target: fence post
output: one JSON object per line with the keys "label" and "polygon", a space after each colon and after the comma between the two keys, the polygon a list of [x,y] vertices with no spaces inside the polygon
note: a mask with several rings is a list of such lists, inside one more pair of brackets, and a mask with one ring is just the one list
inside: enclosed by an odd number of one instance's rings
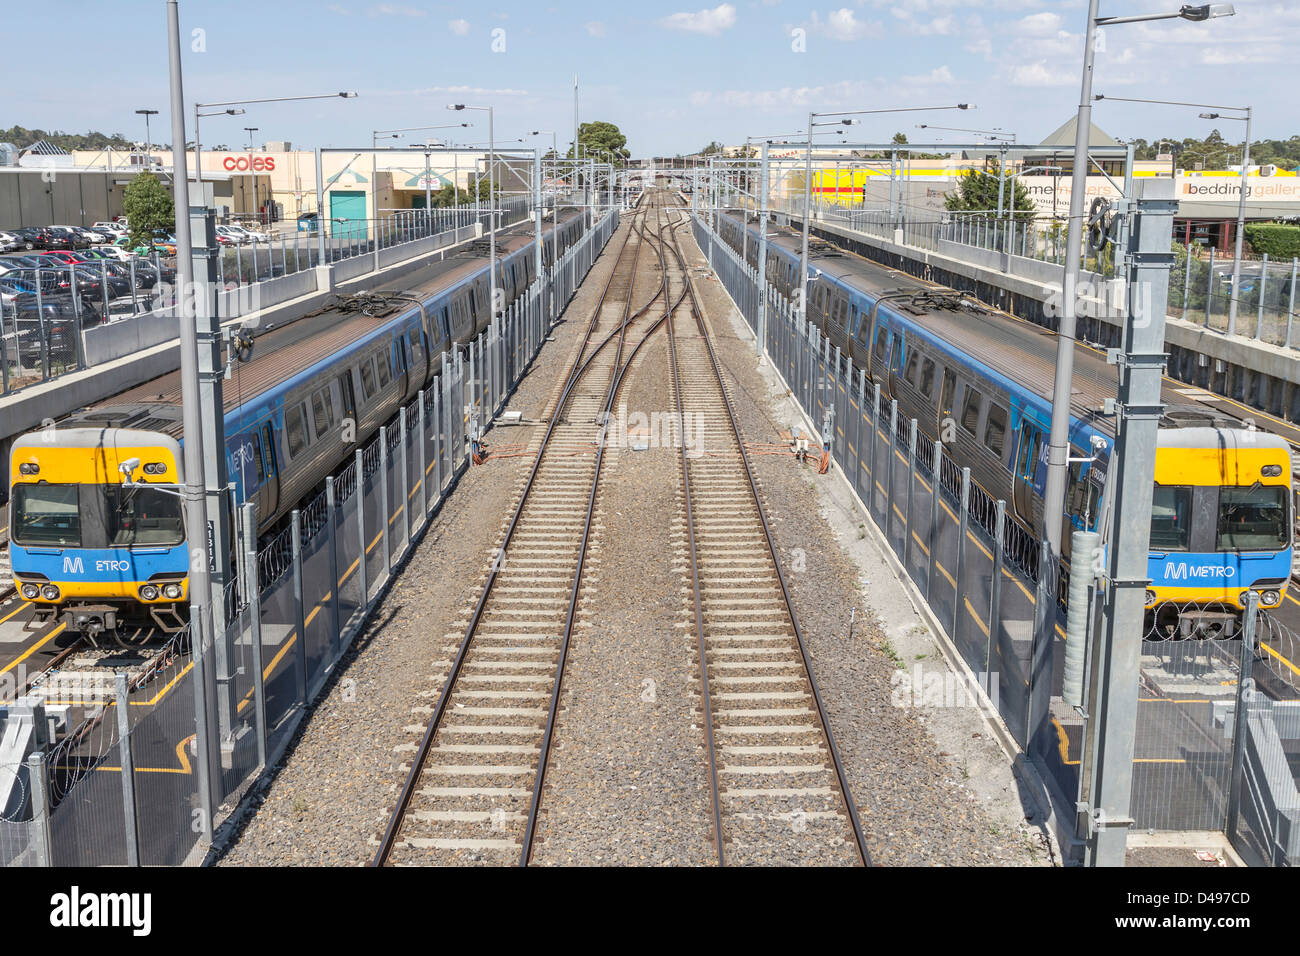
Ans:
{"label": "fence post", "polygon": [[875,489],[878,482],[878,442],[880,402],[881,396],[879,383],[875,382],[873,386],[873,400],[871,424],[871,469],[867,501],[869,513],[875,510]]}
{"label": "fence post", "polygon": [[259,767],[265,767],[267,755],[268,729],[267,725],[263,647],[260,616],[260,583],[258,569],[257,542],[257,514],[255,501],[247,501],[240,511],[244,529],[243,539],[246,549],[245,569],[247,577],[248,611],[250,618],[250,641],[253,663],[254,714],[257,725],[256,734]]}
{"label": "fence post", "polygon": [[1289,300],[1287,316],[1286,335],[1285,346],[1288,348],[1292,347],[1292,331],[1295,308],[1296,288],[1298,267],[1300,267],[1300,258],[1293,257],[1289,295]]}
{"label": "fence post", "polygon": [[47,757],[43,750],[30,754],[27,760],[31,793],[32,815],[32,835],[31,844],[35,851],[37,867],[50,867],[54,865],[53,860],[48,791]]}
{"label": "fence post", "polygon": [[355,469],[356,473],[355,486],[357,525],[359,538],[360,552],[358,567],[360,594],[359,606],[364,610],[369,604],[369,592],[367,568],[368,547],[365,527],[364,464],[364,452],[359,446],[355,452]]}
{"label": "fence post", "polygon": [[1264,311],[1267,281],[1267,270],[1269,259],[1268,253],[1264,253],[1261,261],[1259,289],[1258,293],[1257,324],[1254,339],[1261,340],[1264,317]]}
{"label": "fence post", "polygon": [[1005,500],[999,499],[995,506],[995,537],[993,553],[993,563],[990,598],[989,633],[987,642],[985,674],[986,690],[991,690],[991,651],[996,635],[1000,633],[1000,606],[1002,581],[1004,562],[1006,504]]}
{"label": "fence post", "polygon": [[930,601],[933,581],[936,571],[938,540],[939,542],[938,527],[940,512],[940,496],[942,457],[942,442],[937,438],[933,443],[930,526],[927,535],[928,543],[928,565],[926,587],[926,600]]}
{"label": "fence post", "polygon": [[1205,327],[1209,327],[1212,308],[1213,284],[1213,279],[1214,275],[1213,270],[1215,259],[1215,248],[1211,246],[1207,274],[1207,279],[1205,317],[1204,323]]}
{"label": "fence post", "polygon": [[298,657],[301,663],[298,673],[300,701],[305,707],[307,700],[307,647],[304,600],[304,586],[300,511],[294,508],[291,514],[292,579],[296,626],[300,650]]}
{"label": "fence post", "polygon": [[426,393],[424,389],[420,389],[417,394],[418,406],[419,454],[418,459],[420,496],[421,500],[421,527],[428,522],[428,479],[427,456],[427,428]]}
{"label": "fence post", "polygon": [[1246,706],[1254,700],[1254,681],[1251,675],[1254,659],[1258,609],[1258,592],[1251,590],[1246,592],[1246,600],[1239,656],[1239,671],[1235,704],[1227,814],[1225,832],[1229,841],[1235,845],[1240,817],[1241,789],[1243,783],[1247,722]]}
{"label": "fence post", "polygon": [[379,450],[378,485],[380,493],[380,532],[384,577],[386,581],[391,575],[391,559],[389,546],[390,504],[388,490],[388,472],[389,462],[387,444],[387,426],[381,426],[379,432]]}
{"label": "fence post", "polygon": [[905,518],[905,534],[902,558],[905,572],[910,573],[910,554],[912,546],[913,532],[913,500],[915,496],[916,480],[916,448],[918,436],[918,421],[914,418],[910,420],[908,448],[908,487]]}
{"label": "fence post", "polygon": [[444,455],[443,432],[445,402],[444,396],[449,376],[449,365],[444,353],[441,363],[441,372],[434,391],[434,450],[435,474],[437,493],[434,499],[435,504],[441,500],[443,484],[443,461]]}
{"label": "fence post", "polygon": [[117,713],[117,730],[124,818],[124,839],[128,866],[137,867],[141,866],[134,781],[134,769],[130,741],[130,725],[128,707],[127,674],[119,671],[115,676],[115,698]]}
{"label": "fence post", "polygon": [[898,404],[896,399],[891,399],[890,410],[890,424],[886,471],[886,497],[885,531],[887,542],[891,543],[890,538],[892,527],[892,515],[894,510],[895,490],[895,478],[896,468],[894,462],[896,453]]}
{"label": "fence post", "polygon": [[963,467],[961,477],[959,524],[959,535],[954,578],[954,606],[952,640],[958,642],[958,628],[960,617],[960,607],[963,596],[963,577],[966,563],[965,556],[969,522],[969,502],[971,473],[969,467]]}
{"label": "fence post", "polygon": [[399,509],[403,515],[403,523],[404,541],[401,553],[405,553],[410,546],[411,532],[410,503],[412,494],[409,465],[409,455],[407,447],[409,436],[408,424],[410,419],[404,404],[399,411],[399,426],[400,430],[399,439],[399,465],[402,477],[400,484],[403,497]]}
{"label": "fence post", "polygon": [[[851,485],[861,493],[862,479],[862,463],[863,457],[862,440],[863,422],[865,418],[865,388],[866,376],[864,370],[859,370],[857,397],[857,408],[855,428],[855,439],[854,443],[856,459],[855,469]],[[862,495],[865,502],[866,496]]]}
{"label": "fence post", "polygon": [[325,484],[327,519],[327,544],[330,576],[329,587],[332,628],[331,643],[335,659],[340,652],[341,628],[340,586],[336,540],[337,499],[334,476],[326,476]]}

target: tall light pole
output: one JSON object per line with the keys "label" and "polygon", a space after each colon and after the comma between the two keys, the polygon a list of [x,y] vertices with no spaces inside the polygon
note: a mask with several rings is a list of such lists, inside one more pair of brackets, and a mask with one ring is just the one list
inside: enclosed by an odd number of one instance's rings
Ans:
{"label": "tall light pole", "polygon": [[[1077,291],[1079,277],[1092,105],[1092,88],[1097,26],[1174,18],[1201,21],[1234,14],[1231,4],[1184,5],[1175,13],[1099,18],[1099,0],[1089,0],[1085,37],[1081,89],[1073,157],[1072,184],[1063,274],[1051,421],[1048,447],[1039,576],[1035,605],[1035,620],[1031,670],[1028,735],[1032,739],[1046,717],[1050,702],[1059,566],[1068,477],[1070,405],[1078,308]],[[1134,516],[1135,520],[1149,520],[1149,516]]]}
{"label": "tall light pole", "polygon": [[261,128],[253,127],[245,127],[244,129],[249,135],[249,144],[248,148],[250,151],[253,147],[253,133],[257,132]]}
{"label": "tall light pole", "polygon": [[1245,116],[1228,116],[1218,112],[1199,113],[1200,118],[1212,120],[1222,118],[1245,122],[1245,137],[1241,162],[1240,177],[1240,189],[1229,307],[1227,334],[1232,335],[1236,333],[1244,230],[1248,189],[1248,174],[1250,158],[1252,111],[1252,107],[1244,107]]}
{"label": "tall light pole", "polygon": [[454,111],[472,110],[486,112],[489,120],[489,211],[490,299],[491,316],[495,319],[499,308],[497,286],[496,255],[496,198],[494,184],[495,159],[494,124],[493,106],[471,106],[464,104],[450,104],[447,108]]}
{"label": "tall light pole", "polygon": [[[1247,200],[1252,118],[1253,110],[1251,106],[1236,107],[1176,101],[1118,97],[1108,97],[1103,94],[1097,94],[1092,99],[1099,101],[1105,100],[1196,108],[1212,111],[1199,113],[1199,118],[1207,120],[1225,119],[1245,123],[1245,141],[1243,145],[1240,173],[1240,188],[1228,321],[1227,334],[1235,334],[1239,300],[1240,274]],[[1228,113],[1239,113],[1244,115],[1225,115]],[[1173,172],[1177,173],[1175,161]],[[1230,15],[1221,13],[1216,16]]]}
{"label": "tall light pole", "polygon": [[[375,256],[375,270],[379,270],[379,248],[378,243],[379,221],[379,206],[377,172],[377,140],[381,135],[385,138],[398,139],[401,134],[410,132],[472,127],[470,123],[459,123],[376,130],[372,130],[372,175],[371,179],[374,209],[376,221],[375,231],[376,235]],[[429,206],[431,199],[427,178],[429,174],[428,163],[430,154],[426,151],[426,217],[431,216]]]}
{"label": "tall light pole", "polygon": [[145,116],[146,130],[146,152],[145,163],[146,169],[152,165],[150,160],[152,145],[150,127],[150,117],[153,115],[158,115],[159,111],[154,109],[136,109],[135,114]]}
{"label": "tall light pole", "polygon": [[215,633],[207,543],[203,530],[209,526],[205,497],[205,455],[198,372],[198,341],[189,292],[193,289],[192,252],[178,9],[177,0],[168,0],[167,7],[173,177],[177,247],[176,269],[178,290],[174,300],[179,326],[182,390],[184,482],[182,496],[189,546],[189,573],[188,590],[195,691],[198,793],[203,814],[202,837],[211,840],[214,804],[213,775],[220,772],[212,751],[213,679],[209,654],[214,645]]}
{"label": "tall light pole", "polygon": [[817,117],[842,117],[888,113],[958,109],[963,110],[974,108],[974,104],[963,103],[953,106],[875,109],[818,113],[810,111],[808,122],[805,171],[803,227],[801,241],[801,276],[799,309],[802,318],[807,319],[808,252],[811,212],[811,190],[813,135],[815,126],[852,125],[858,121],[841,119],[833,123],[816,123]]}
{"label": "tall light pole", "polygon": [[[552,265],[558,260],[558,218],[559,204],[557,195],[554,207],[554,218],[552,260]],[[552,148],[553,162],[558,164],[559,160],[556,135],[555,131],[535,130],[528,134],[534,136],[549,134],[552,139]],[[540,200],[540,183],[538,194]]]}
{"label": "tall light pole", "polygon": [[[218,113],[199,114],[201,109],[236,107],[259,104],[335,98],[356,98],[358,94],[352,91],[341,91],[336,93],[283,97],[262,98],[216,103],[194,103],[195,122],[194,126],[195,178],[197,182],[201,182],[201,167],[200,163],[201,145],[198,120],[203,116],[218,115]],[[242,115],[244,110],[222,109],[217,112],[223,112],[228,115]]]}

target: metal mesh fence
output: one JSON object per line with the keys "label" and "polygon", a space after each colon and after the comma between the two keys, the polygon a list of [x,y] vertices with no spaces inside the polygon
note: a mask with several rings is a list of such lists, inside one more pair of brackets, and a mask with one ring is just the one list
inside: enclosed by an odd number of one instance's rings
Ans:
{"label": "metal mesh fence", "polygon": [[[538,308],[514,310],[475,342],[475,356],[499,370],[489,390],[477,390],[458,355],[444,362],[441,373],[309,502],[262,546],[235,563],[245,579],[229,584],[218,640],[209,642],[201,661],[195,661],[188,629],[175,636],[124,684],[120,700],[112,686],[82,685],[76,726],[39,754],[38,787],[25,778],[0,821],[0,862],[16,865],[179,865],[211,829],[206,813],[239,793],[289,740],[308,702],[322,685],[414,543],[413,536],[440,505],[469,460],[459,415],[474,390],[494,415],[540,349],[555,318],[542,279],[530,295]],[[613,211],[562,256],[550,273],[561,309],[618,224]],[[504,353],[521,339],[530,343],[512,365]],[[258,526],[252,505],[245,505],[244,526]]]}
{"label": "metal mesh fence", "polygon": [[[826,421],[827,396],[834,396],[831,452],[956,649],[1021,747],[1033,749],[1068,800],[1078,792],[1084,722],[1078,711],[1063,702],[1061,673],[1047,674],[1048,710],[1045,725],[1036,733],[1029,723],[1033,691],[1033,634],[1040,547],[1037,537],[973,480],[945,446],[931,439],[858,371],[829,355],[826,343],[770,285],[752,308],[759,275],[695,218],[695,236],[752,329],[763,331],[765,351],[812,422]],[[1150,614],[1143,637],[1132,798],[1135,828],[1151,830],[1240,830],[1237,841],[1262,862],[1290,862],[1300,841],[1300,801],[1295,784],[1300,754],[1300,640],[1273,614],[1261,611],[1253,635],[1243,636],[1240,608],[1162,605]],[[1235,739],[1233,715],[1244,697],[1248,729]],[[1065,630],[1058,623],[1054,660],[1064,660]]]}

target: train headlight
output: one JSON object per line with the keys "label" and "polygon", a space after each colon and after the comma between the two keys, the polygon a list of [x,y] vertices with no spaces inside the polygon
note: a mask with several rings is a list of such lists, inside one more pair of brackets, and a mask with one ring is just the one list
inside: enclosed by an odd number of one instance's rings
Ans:
{"label": "train headlight", "polygon": [[143,469],[144,473],[152,475],[161,475],[166,473],[167,467],[165,463],[159,462],[152,462],[144,464]]}
{"label": "train headlight", "polygon": [[57,601],[61,595],[58,587],[52,584],[47,584],[40,589],[41,597],[48,601]]}
{"label": "train headlight", "polygon": [[1145,603],[1147,606],[1151,606],[1155,604],[1157,600],[1157,593],[1152,589],[1147,589],[1145,593]]}
{"label": "train headlight", "polygon": [[34,584],[24,584],[21,588],[21,593],[24,599],[33,600],[39,596],[40,592],[40,588]]}
{"label": "train headlight", "polygon": [[1280,602],[1281,596],[1279,591],[1270,589],[1263,591],[1260,597],[1261,604],[1265,606],[1275,606]]}
{"label": "train headlight", "polygon": [[154,585],[148,584],[141,586],[138,593],[141,599],[147,602],[156,600],[159,595],[159,589]]}
{"label": "train headlight", "polygon": [[34,475],[39,474],[39,464],[32,462],[24,462],[19,464],[19,472],[23,475]]}
{"label": "train headlight", "polygon": [[1262,477],[1279,477],[1282,473],[1282,466],[1275,464],[1273,465],[1267,465],[1262,467],[1260,472]]}
{"label": "train headlight", "polygon": [[182,587],[178,584],[168,584],[163,587],[163,593],[168,599],[177,600],[181,598],[182,592]]}

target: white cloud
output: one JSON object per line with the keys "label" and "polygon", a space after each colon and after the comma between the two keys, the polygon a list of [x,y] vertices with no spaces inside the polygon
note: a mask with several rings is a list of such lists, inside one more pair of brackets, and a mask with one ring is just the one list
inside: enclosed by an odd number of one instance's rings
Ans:
{"label": "white cloud", "polygon": [[663,26],[669,29],[716,35],[736,24],[736,9],[731,3],[724,3],[715,8],[703,10],[694,13],[686,12],[674,13],[660,21]]}
{"label": "white cloud", "polygon": [[604,23],[600,21],[593,20],[587,22],[584,26],[587,33],[593,37],[604,37],[606,34],[606,27]]}
{"label": "white cloud", "polygon": [[955,82],[955,78],[947,65],[942,65],[925,74],[911,75],[902,77],[904,83],[921,85],[932,84],[950,84]]}
{"label": "white cloud", "polygon": [[367,9],[370,16],[378,16],[422,17],[426,15],[426,11],[414,7],[397,4],[382,3]]}
{"label": "white cloud", "polygon": [[471,28],[469,22],[463,19],[456,19],[448,22],[448,27],[450,31],[459,36],[466,36]]}
{"label": "white cloud", "polygon": [[351,14],[351,11],[347,8],[335,3],[332,3],[327,6],[328,10],[336,14],[346,16]]}
{"label": "white cloud", "polygon": [[1027,36],[1047,36],[1055,33],[1060,30],[1062,23],[1061,16],[1051,12],[1043,12],[1024,17],[1017,22],[1014,28],[1016,33]]}
{"label": "white cloud", "polygon": [[1052,70],[1045,59],[1014,67],[1009,71],[1009,82],[1015,86],[1034,87],[1071,85],[1078,83],[1078,76],[1066,70]]}
{"label": "white cloud", "polygon": [[824,20],[816,11],[812,12],[810,19],[805,25],[808,32],[844,42],[852,41],[879,34],[881,30],[881,24],[877,21],[859,21],[851,9],[841,8],[828,12]]}

